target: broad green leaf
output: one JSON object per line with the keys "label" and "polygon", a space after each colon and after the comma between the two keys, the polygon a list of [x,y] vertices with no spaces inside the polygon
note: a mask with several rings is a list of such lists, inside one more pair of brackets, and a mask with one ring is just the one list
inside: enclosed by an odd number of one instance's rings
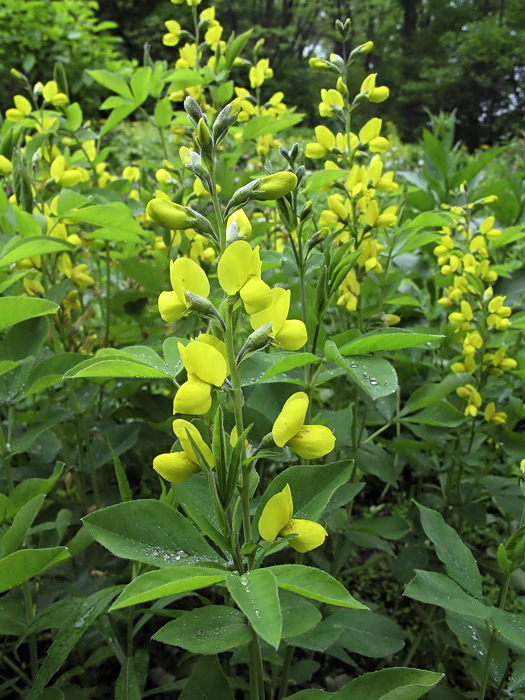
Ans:
{"label": "broad green leaf", "polygon": [[475,560],[472,554],[456,531],[445,522],[442,515],[436,511],[416,503],[420,513],[422,526],[427,536],[435,546],[438,557],[445,565],[447,574],[458,583],[469,593],[479,599],[483,598],[481,576]]}
{"label": "broad green leaf", "polygon": [[398,516],[379,516],[377,517],[369,517],[352,521],[348,526],[348,530],[355,530],[361,532],[367,532],[386,539],[391,539],[395,540],[400,539],[409,533],[411,529],[411,524]]}
{"label": "broad green leaf", "polygon": [[349,610],[345,609],[332,614],[326,619],[326,624],[330,623],[341,630],[337,640],[347,651],[373,658],[388,656],[397,652],[404,647],[404,634],[398,625],[387,617],[367,610]]}
{"label": "broad green leaf", "polygon": [[166,97],[158,101],[155,106],[154,113],[154,117],[156,124],[159,128],[164,128],[168,127],[171,121],[173,113],[172,104],[170,100]]}
{"label": "broad green leaf", "polygon": [[393,485],[397,484],[398,474],[393,456],[382,447],[376,444],[371,444],[367,443],[361,445],[355,453],[355,465],[358,470],[367,474],[372,474],[388,484]]}
{"label": "broad green leaf", "polygon": [[71,209],[62,214],[62,218],[71,219],[91,224],[97,227],[126,234],[133,233],[140,237],[143,232],[142,229],[132,215],[130,210],[123,203],[113,203],[109,204],[100,204]]}
{"label": "broad green leaf", "polygon": [[168,379],[169,377],[166,372],[154,368],[147,364],[135,359],[119,356],[121,357],[98,357],[90,359],[76,365],[64,374],[64,379],[91,378],[147,378]]}
{"label": "broad green leaf", "polygon": [[270,645],[277,648],[281,640],[282,624],[282,619],[276,579],[270,569],[258,569],[239,576],[229,573],[226,579],[226,585],[236,604],[248,619],[255,632]]}
{"label": "broad green leaf", "polygon": [[1,541],[1,556],[4,557],[12,553],[18,549],[32,524],[42,505],[45,498],[45,494],[40,494],[21,507],[14,517],[13,522],[9,529],[5,532]]}
{"label": "broad green leaf", "polygon": [[525,615],[507,612],[502,610],[497,609],[492,612],[491,620],[500,636],[507,643],[515,650],[521,654],[525,654]]}
{"label": "broad green leaf", "polygon": [[198,474],[184,482],[176,484],[172,484],[172,491],[178,502],[189,517],[201,531],[225,551],[229,550],[229,543],[220,530],[220,526],[218,522],[207,479],[202,474]]}
{"label": "broad green leaf", "polygon": [[369,609],[350,595],[343,585],[327,573],[319,569],[303,565],[278,565],[267,568],[276,576],[278,587],[321,602],[349,608],[364,609]]}
{"label": "broad green leaf", "polygon": [[508,666],[509,656],[509,650],[506,644],[502,641],[491,642],[491,634],[483,622],[475,624],[473,620],[469,618],[460,617],[450,612],[446,612],[446,621],[448,626],[456,636],[461,643],[467,648],[475,659],[482,663],[485,662],[489,645],[493,647],[493,651],[490,666],[490,676],[498,685],[505,673]]}
{"label": "broad green leaf", "polygon": [[333,494],[340,486],[348,481],[352,472],[353,464],[349,459],[338,462],[327,464],[290,467],[276,476],[269,485],[258,505],[254,519],[254,537],[257,533],[255,525],[256,525],[266,503],[272,496],[281,491],[289,484],[291,489],[294,507],[294,517],[316,520],[320,517]]}
{"label": "broad green leaf", "polygon": [[[21,270],[11,274],[0,282],[0,293],[2,293],[6,290],[11,286],[28,274],[29,270]],[[2,274],[6,273],[4,270]]]}
{"label": "broad green leaf", "polygon": [[172,73],[173,78],[169,86],[169,91],[171,92],[184,89],[188,87],[196,86],[205,83],[205,79],[202,74],[197,71],[189,69],[178,69]]}
{"label": "broad green leaf", "polygon": [[6,511],[3,515],[5,519],[9,520],[13,518],[20,509],[34,498],[40,494],[46,494],[50,492],[62,475],[65,463],[57,461],[50,477],[46,479],[36,477],[25,479],[15,486],[8,499]]}
{"label": "broad green leaf", "polygon": [[115,73],[102,69],[95,70],[88,70],[86,71],[93,79],[104,87],[128,99],[132,100],[133,96],[129,87],[125,80],[121,76],[119,73]]}
{"label": "broad green leaf", "polygon": [[69,559],[70,555],[66,547],[51,547],[53,548],[19,550],[12,553],[0,560],[0,592],[6,591],[17,585],[26,581],[48,569]]}
{"label": "broad green leaf", "polygon": [[[70,353],[59,353],[45,359],[37,365],[32,368],[27,384],[27,388],[25,392],[25,397],[27,397],[44,390],[58,383],[62,382],[64,373],[81,362],[85,361],[85,356],[80,354]],[[24,324],[20,324],[15,328],[23,328]]]}
{"label": "broad green leaf", "polygon": [[277,375],[285,373],[293,369],[311,364],[319,361],[319,358],[312,354],[307,352],[302,353],[289,353],[284,357],[275,360],[273,364],[269,367],[258,381],[263,382]]}
{"label": "broad green leaf", "polygon": [[379,331],[373,331],[355,339],[338,349],[343,356],[365,354],[378,351],[388,351],[413,347],[429,343],[433,341],[442,339],[445,336],[439,335],[413,332],[403,329],[383,329]]}
{"label": "broad green leaf", "polygon": [[492,611],[485,605],[463,591],[455,581],[443,574],[429,571],[416,570],[416,575],[405,588],[404,595],[422,602],[442,607],[457,614],[483,620],[488,619]]}
{"label": "broad green leaf", "polygon": [[[273,382],[286,383],[304,384],[304,376],[293,378],[288,374],[281,377],[283,371],[281,363],[291,362],[288,372],[294,367],[294,355],[286,352],[272,352],[266,353],[258,352],[243,361],[240,366],[241,376],[241,385],[246,386],[259,383],[264,379],[265,383]],[[299,365],[295,365],[296,368],[314,361],[310,360],[304,362],[301,358]],[[278,373],[273,372],[274,365],[279,365],[278,369]],[[310,353],[300,353],[300,355],[310,355]]]}
{"label": "broad green leaf", "polygon": [[149,92],[149,84],[151,77],[151,67],[147,66],[143,66],[135,70],[130,80],[130,84],[134,99],[137,106],[143,103],[147,99]]}
{"label": "broad green leaf", "polygon": [[82,123],[83,115],[82,110],[79,104],[75,102],[69,105],[66,109],[66,116],[67,126],[69,130],[73,132],[80,128]]}
{"label": "broad green leaf", "polygon": [[286,114],[275,118],[267,115],[263,116],[255,117],[246,122],[243,128],[242,134],[244,140],[254,139],[266,134],[279,132],[297,124],[302,121],[303,115],[296,113],[289,109]]}
{"label": "broad green leaf", "polygon": [[389,668],[364,674],[351,681],[333,695],[333,700],[417,700],[428,693],[443,678],[443,674],[430,671],[408,668]]}
{"label": "broad green leaf", "polygon": [[106,611],[111,601],[122,587],[118,586],[111,586],[95,592],[83,600],[68,617],[63,625],[54,636],[52,644],[47,650],[42,661],[30,692],[27,700],[36,700],[40,698],[42,690],[59,670],[84,633],[98,617]]}
{"label": "broad green leaf", "polygon": [[403,229],[412,228],[433,228],[437,227],[450,226],[454,225],[454,218],[449,214],[442,212],[434,212],[423,212],[403,225]]}
{"label": "broad green leaf", "polygon": [[0,267],[9,265],[22,259],[34,256],[60,252],[68,250],[74,250],[74,246],[66,241],[50,236],[33,236],[29,237],[12,239],[3,249],[0,253]]}
{"label": "broad green leaf", "polygon": [[234,700],[234,696],[227,679],[222,670],[217,656],[207,656],[196,661],[193,667],[192,673],[183,690],[178,697],[178,700],[218,700]]}
{"label": "broad green leaf", "polygon": [[183,612],[181,616],[165,625],[154,634],[152,638],[156,641],[180,647],[193,653],[207,655],[221,653],[250,642],[252,637],[246,618],[239,610],[223,605],[209,605],[187,612]]}
{"label": "broad green leaf", "polygon": [[434,426],[437,427],[457,427],[465,422],[466,418],[465,414],[456,408],[450,403],[444,399],[437,401],[420,411],[402,419],[403,423],[410,423]]}
{"label": "broad green leaf", "polygon": [[279,590],[279,596],[281,605],[282,621],[282,638],[285,639],[303,634],[314,628],[321,621],[322,617],[321,613],[316,606],[303,597],[284,590]]}
{"label": "broad green leaf", "polygon": [[181,566],[177,568],[166,568],[148,572],[137,577],[127,586],[112,606],[110,610],[114,610],[161,598],[204,588],[224,580],[227,574],[217,569],[195,566]]}
{"label": "broad green leaf", "polygon": [[10,360],[0,360],[0,375],[1,375],[10,371],[15,368],[18,364],[18,362]]}
{"label": "broad green leaf", "polygon": [[139,681],[136,669],[135,668],[135,660],[127,656],[121,666],[121,669],[115,685],[115,700],[142,700],[142,695]]}
{"label": "broad green leaf", "polygon": [[159,568],[198,564],[204,565],[220,561],[218,555],[202,537],[190,521],[172,507],[153,499],[139,499],[110,506],[84,517],[83,522],[92,537],[117,556],[150,564]]}
{"label": "broad green leaf", "polygon": [[251,29],[238,36],[232,35],[227,44],[224,55],[225,57],[227,69],[230,69],[236,57],[241,53],[253,30]]}
{"label": "broad green leaf", "polygon": [[396,391],[398,385],[396,372],[391,364],[382,358],[372,357],[353,356],[348,359],[344,358],[333,341],[326,341],[325,350],[326,359],[336,363],[368,396],[374,400],[391,394]]}
{"label": "broad green leaf", "polygon": [[50,314],[56,313],[59,308],[58,305],[46,299],[42,299],[35,297],[23,297],[14,296],[10,297],[0,297],[0,330],[14,324],[28,319]]}
{"label": "broad green leaf", "polygon": [[418,388],[414,392],[405,403],[401,411],[401,415],[405,415],[432,405],[444,398],[461,386],[465,384],[470,376],[468,373],[449,374],[445,379],[438,383],[434,384],[427,384]]}

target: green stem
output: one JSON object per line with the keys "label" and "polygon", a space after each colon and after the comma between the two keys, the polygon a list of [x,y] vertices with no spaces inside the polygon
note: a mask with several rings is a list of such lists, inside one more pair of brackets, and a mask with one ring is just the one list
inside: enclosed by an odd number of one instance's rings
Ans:
{"label": "green stem", "polygon": [[[2,456],[5,470],[5,474],[8,494],[14,489],[14,481],[11,466],[10,444],[9,439],[6,440],[1,422],[0,423],[0,453]],[[10,415],[8,410],[8,422]]]}
{"label": "green stem", "polygon": [[252,640],[250,644],[249,655],[250,694],[250,700],[264,700],[264,682],[262,658],[258,636],[252,629]]}
{"label": "green stem", "polygon": [[[26,614],[26,618],[28,625],[35,617],[30,585],[29,581],[25,581],[22,585],[23,596]],[[31,673],[32,677],[34,680],[38,672],[39,663],[38,662],[38,657],[36,637],[34,634],[30,634],[28,639],[29,645]]]}
{"label": "green stem", "polygon": [[[490,639],[482,675],[482,679],[480,687],[479,700],[484,700],[488,684],[490,672],[490,667],[497,639],[497,632],[493,627],[490,634]],[[512,572],[508,571],[506,574],[505,578],[499,597],[498,603],[496,607],[503,610],[505,606],[507,596]]]}
{"label": "green stem", "polygon": [[287,693],[288,686],[289,674],[291,666],[291,662],[293,657],[294,651],[294,646],[288,645],[285,652],[281,674],[280,678],[279,695],[279,700],[284,699]]}
{"label": "green stem", "polygon": [[18,675],[22,680],[26,682],[28,686],[32,686],[32,681],[27,674],[10,659],[6,654],[2,654],[2,661]]}
{"label": "green stem", "polygon": [[105,334],[104,347],[109,347],[110,343],[110,308],[111,292],[110,259],[110,249],[109,244],[107,241],[105,245],[106,261],[106,292],[105,307],[106,305],[105,313]]}

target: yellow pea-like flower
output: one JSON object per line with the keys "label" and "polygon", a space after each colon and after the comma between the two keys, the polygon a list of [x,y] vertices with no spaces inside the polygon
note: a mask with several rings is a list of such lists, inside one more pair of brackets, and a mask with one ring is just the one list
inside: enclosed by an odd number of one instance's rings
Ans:
{"label": "yellow pea-like flower", "polygon": [[169,20],[165,22],[165,26],[168,32],[162,37],[162,43],[167,46],[175,46],[179,43],[181,34],[181,25],[175,20]]}
{"label": "yellow pea-like flower", "polygon": [[363,82],[360,89],[360,93],[366,93],[366,98],[371,102],[376,103],[380,103],[389,98],[389,88],[385,86],[376,87],[376,83],[377,73],[368,75]]}
{"label": "yellow pea-like flower", "polygon": [[250,316],[250,322],[253,329],[256,330],[267,323],[271,323],[271,330],[270,335],[275,341],[279,345],[284,349],[293,351],[302,348],[307,340],[307,333],[305,324],[299,320],[287,320],[290,305],[291,291],[277,287],[270,290],[271,296],[271,302],[266,308]]}
{"label": "yellow pea-like flower", "polygon": [[20,121],[30,114],[32,110],[32,105],[28,99],[21,95],[14,95],[14,101],[15,107],[11,108],[6,111],[6,119],[15,122]]}
{"label": "yellow pea-like flower", "polygon": [[11,161],[3,155],[0,155],[0,175],[5,176],[11,174],[13,171],[13,166]]}
{"label": "yellow pea-like flower", "polygon": [[209,281],[204,271],[199,265],[189,258],[179,258],[174,261],[170,261],[170,280],[173,288],[173,292],[161,292],[158,301],[159,312],[163,320],[167,322],[177,321],[191,306],[191,302],[187,298],[186,293],[190,292],[202,297],[207,298],[210,292],[210,286]]}
{"label": "yellow pea-like flower", "polygon": [[303,392],[297,392],[286,401],[272,428],[272,435],[276,445],[282,447],[286,444],[301,457],[307,459],[316,459],[326,455],[335,448],[335,437],[328,427],[320,425],[303,425],[307,413],[309,402],[307,394]]}
{"label": "yellow pea-like flower", "polygon": [[251,314],[261,311],[271,303],[271,291],[267,284],[261,280],[261,263],[258,245],[253,249],[247,241],[237,240],[230,244],[225,250],[218,263],[217,272],[220,285],[227,294],[233,295],[239,292],[247,313]]}
{"label": "yellow pea-like flower", "polygon": [[335,110],[341,110],[344,105],[344,100],[342,95],[335,89],[321,89],[321,102],[319,105],[319,112],[321,117],[331,117]]}
{"label": "yellow pea-like flower", "polygon": [[267,541],[273,541],[279,536],[296,535],[289,542],[293,549],[301,553],[307,552],[323,544],[328,534],[324,527],[312,521],[301,519],[293,519],[293,501],[290,487],[288,483],[283,490],[270,498],[266,504],[259,519],[258,527],[261,538]]}
{"label": "yellow pea-like flower", "polygon": [[204,441],[196,426],[183,419],[176,419],[173,423],[173,430],[181,445],[183,452],[166,453],[156,456],[153,462],[153,467],[163,478],[172,483],[180,483],[188,479],[200,470],[199,460],[192,443],[196,444],[209,468],[214,468],[214,463],[212,451]]}
{"label": "yellow pea-like flower", "polygon": [[296,187],[298,182],[295,174],[290,171],[281,171],[261,178],[257,185],[256,191],[253,195],[253,199],[264,201],[276,199],[283,197]]}
{"label": "yellow pea-like flower", "polygon": [[146,211],[146,215],[160,226],[169,230],[183,230],[192,227],[194,222],[190,214],[185,207],[181,205],[160,197],[156,197],[147,204]]}
{"label": "yellow pea-like flower", "polygon": [[178,347],[182,361],[187,372],[188,378],[178,389],[174,399],[173,412],[194,415],[202,415],[210,410],[212,401],[211,394],[213,386],[220,387],[224,382],[228,372],[227,362],[220,349],[203,339],[192,341],[185,347],[179,342]]}
{"label": "yellow pea-like flower", "polygon": [[249,237],[252,231],[252,226],[250,221],[243,209],[239,209],[228,217],[227,223],[228,227],[232,224],[236,224],[237,228],[237,235],[240,237]]}
{"label": "yellow pea-like flower", "polygon": [[313,159],[317,159],[323,157],[332,151],[336,145],[336,137],[330,129],[323,125],[319,125],[314,129],[317,142],[307,144],[305,151],[305,155]]}

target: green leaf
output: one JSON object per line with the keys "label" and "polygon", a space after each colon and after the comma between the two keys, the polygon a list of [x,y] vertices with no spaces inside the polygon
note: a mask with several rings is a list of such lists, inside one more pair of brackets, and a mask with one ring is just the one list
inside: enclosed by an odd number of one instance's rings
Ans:
{"label": "green leaf", "polygon": [[102,69],[95,70],[88,70],[86,71],[93,79],[104,87],[128,99],[133,100],[133,96],[129,87],[125,80],[121,77],[119,73],[115,73]]}
{"label": "green leaf", "polygon": [[294,517],[312,520],[317,520],[321,515],[330,499],[336,490],[349,479],[353,468],[353,462],[348,459],[343,461],[327,464],[290,467],[276,476],[266,490],[258,505],[254,519],[254,526],[253,533],[255,537],[257,532],[255,525],[258,521],[266,503],[271,497],[285,488],[286,484],[290,485],[294,507]]}
{"label": "green leaf", "polygon": [[489,618],[491,610],[483,604],[463,591],[457,583],[450,578],[440,573],[420,570],[416,570],[416,575],[405,588],[404,595],[425,603],[439,606],[463,616],[467,616],[484,620]]}
{"label": "green leaf", "polygon": [[220,653],[251,642],[252,635],[246,619],[240,611],[223,605],[207,605],[207,606],[183,613],[180,617],[166,624],[151,637],[156,641],[180,647],[193,653],[207,655]]}
{"label": "green leaf", "polygon": [[130,81],[130,84],[134,100],[137,106],[141,105],[147,98],[149,94],[149,84],[152,72],[150,66],[144,66],[137,69],[133,74]]}
{"label": "green leaf", "polygon": [[278,587],[321,602],[349,608],[364,609],[369,609],[351,596],[345,588],[335,579],[327,573],[319,569],[303,565],[278,565],[267,568],[276,576]]}
{"label": "green leaf", "polygon": [[164,128],[168,127],[171,121],[173,113],[172,104],[170,100],[166,97],[158,101],[155,106],[154,113],[154,117],[156,124],[159,128]]}
{"label": "green leaf", "polygon": [[267,115],[263,116],[255,117],[246,122],[243,128],[242,134],[244,140],[255,139],[260,136],[281,131],[289,128],[301,122],[303,118],[302,114],[295,113],[290,109],[286,114],[276,118]]}
{"label": "green leaf", "polygon": [[525,615],[521,614],[511,613],[498,609],[492,611],[491,620],[496,630],[499,634],[512,648],[521,654],[525,653]]}
{"label": "green leaf", "polygon": [[0,267],[12,264],[24,258],[69,250],[74,250],[74,246],[66,241],[50,236],[30,236],[23,238],[15,238],[10,240],[2,250],[0,254]]}
{"label": "green leaf", "polygon": [[235,700],[227,679],[223,673],[219,662],[216,656],[211,657],[205,657],[197,660],[193,667],[192,673],[181,694],[179,695],[178,700],[195,700],[199,699],[228,700]]}
{"label": "green leaf", "polygon": [[422,212],[413,219],[407,222],[403,225],[403,229],[412,228],[433,228],[447,226],[454,226],[454,218],[449,214],[442,212],[431,212]]}
{"label": "green leaf", "polygon": [[73,132],[80,128],[82,123],[83,115],[82,110],[79,104],[75,102],[69,105],[66,109],[66,114],[67,128]]}
{"label": "green leaf", "polygon": [[451,374],[446,377],[441,382],[434,384],[427,384],[418,388],[414,392],[405,403],[401,411],[401,415],[405,415],[432,405],[441,399],[443,399],[465,383],[470,376],[468,373],[460,373],[456,374]]}
{"label": "green leaf", "polygon": [[397,484],[398,474],[392,454],[389,453],[379,445],[375,444],[363,444],[355,451],[355,465],[358,470],[367,474],[372,474],[388,484],[393,485]]}
{"label": "green leaf", "polygon": [[284,590],[279,590],[279,596],[281,605],[282,623],[282,638],[285,639],[303,634],[313,629],[321,621],[322,617],[321,613],[318,608],[303,597]]}
{"label": "green leaf", "polygon": [[135,234],[134,240],[143,234],[143,230],[133,216],[130,210],[123,203],[117,202],[117,203],[93,205],[79,208],[70,209],[62,213],[61,218],[65,218],[88,223],[108,231],[113,232],[120,233],[124,235]]}
{"label": "green leaf", "polygon": [[259,637],[275,648],[280,645],[282,626],[282,619],[276,579],[271,570],[267,569],[258,569],[239,576],[230,573],[226,579],[226,585],[236,604],[248,619],[252,627]]}
{"label": "green leaf", "polygon": [[172,73],[173,78],[169,86],[169,92],[172,92],[184,89],[188,87],[197,86],[206,82],[202,74],[194,70],[188,69],[178,69]]}
{"label": "green leaf", "polygon": [[382,358],[354,356],[349,360],[344,358],[333,341],[327,341],[325,345],[325,357],[341,367],[352,380],[356,384],[373,400],[389,395],[396,391],[398,384],[396,372],[391,364]]}
{"label": "green leaf", "polygon": [[198,474],[185,482],[176,484],[172,484],[172,491],[179,503],[190,518],[200,530],[220,547],[229,552],[230,544],[220,530],[220,526],[217,519],[207,479],[202,474]]}
{"label": "green leaf", "polygon": [[409,533],[411,529],[411,525],[401,517],[397,516],[382,516],[378,517],[369,517],[353,521],[348,525],[348,529],[373,534],[382,538],[395,540],[400,539]]}
{"label": "green leaf", "polygon": [[106,611],[111,601],[122,587],[114,586],[97,591],[86,598],[78,605],[65,621],[63,625],[54,636],[52,644],[47,650],[42,661],[30,692],[27,700],[36,700],[41,697],[41,692],[61,667],[84,633],[98,617]]}
{"label": "green leaf", "polygon": [[306,187],[302,190],[304,194],[308,194],[311,192],[317,193],[320,189],[325,187],[342,178],[344,171],[338,170],[319,170],[310,174],[306,180]]}
{"label": "green leaf", "polygon": [[70,558],[70,554],[66,547],[51,547],[53,548],[19,550],[12,553],[0,560],[0,592],[8,590],[54,566],[61,563]]}
{"label": "green leaf", "polygon": [[382,670],[364,674],[347,684],[332,696],[332,700],[382,700],[417,700],[428,693],[432,688],[438,684],[443,677],[442,673],[409,668],[388,668]]}
{"label": "green leaf", "polygon": [[315,362],[319,362],[319,358],[312,354],[307,352],[301,353],[295,352],[297,353],[288,353],[283,357],[277,359],[273,356],[274,361],[270,367],[266,370],[258,382],[263,382],[277,375],[286,373],[293,369],[311,364]]}
{"label": "green leaf", "polygon": [[20,509],[34,498],[40,494],[48,494],[58,481],[62,475],[65,463],[57,461],[50,477],[46,479],[40,478],[28,478],[16,485],[10,495],[5,515],[5,519],[9,520],[13,518]]}
{"label": "green leaf", "polygon": [[121,666],[121,669],[115,685],[115,700],[142,700],[142,695],[138,675],[135,666],[135,660],[127,656]]}
{"label": "green leaf", "polygon": [[446,400],[440,400],[420,411],[402,419],[404,423],[411,423],[428,425],[438,427],[456,427],[463,424],[466,420],[466,416]]}
{"label": "green leaf", "polygon": [[15,516],[12,524],[3,536],[1,543],[2,557],[5,557],[18,549],[32,524],[42,505],[45,498],[45,494],[41,494],[33,498],[18,511]]}
{"label": "green leaf", "polygon": [[225,57],[227,69],[231,68],[235,59],[239,56],[247,42],[253,30],[251,29],[238,36],[232,35],[227,44],[224,55]]}
{"label": "green leaf", "polygon": [[342,610],[330,615],[326,620],[326,624],[330,624],[341,630],[336,642],[350,652],[373,658],[378,658],[394,654],[404,647],[404,634],[398,625],[387,617],[367,610]]}
{"label": "green leaf", "polygon": [[164,371],[156,369],[145,363],[130,357],[110,357],[102,356],[87,360],[76,365],[64,374],[64,379],[93,378],[147,378],[168,379],[169,375]]}
{"label": "green leaf", "polygon": [[198,564],[202,561],[203,565],[220,561],[218,555],[202,537],[191,522],[171,506],[153,499],[140,499],[114,505],[94,512],[82,519],[91,536],[117,556],[150,564],[159,568]]}
{"label": "green leaf", "polygon": [[475,560],[472,554],[456,531],[445,522],[441,513],[416,503],[420,513],[422,526],[427,536],[435,546],[438,557],[445,565],[448,575],[458,583],[469,593],[479,599],[483,598],[481,576]]}
{"label": "green leaf", "polygon": [[21,270],[11,274],[3,280],[0,284],[0,293],[2,293],[8,289],[11,286],[28,274],[29,270]]}
{"label": "green leaf", "polygon": [[225,580],[227,574],[217,569],[195,566],[181,566],[177,568],[161,569],[140,575],[127,585],[110,609],[115,610],[145,602],[200,589]]}
{"label": "green leaf", "polygon": [[11,296],[13,297],[0,297],[0,330],[19,322],[45,315],[56,313],[59,308],[57,304],[47,300],[34,297]]}
{"label": "green leaf", "polygon": [[378,331],[373,331],[365,334],[348,343],[339,349],[342,356],[365,354],[378,351],[384,351],[401,349],[414,347],[441,339],[445,336],[430,334],[413,332],[403,329],[385,329]]}

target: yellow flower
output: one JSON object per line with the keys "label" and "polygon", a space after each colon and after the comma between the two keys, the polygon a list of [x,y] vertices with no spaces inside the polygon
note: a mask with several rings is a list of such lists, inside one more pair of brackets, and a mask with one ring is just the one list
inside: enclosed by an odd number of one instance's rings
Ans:
{"label": "yellow flower", "polygon": [[6,111],[6,119],[15,122],[20,121],[30,114],[32,110],[32,106],[28,99],[21,95],[15,95],[14,98],[15,108],[11,108]]}
{"label": "yellow flower", "polygon": [[319,112],[322,117],[332,117],[334,110],[341,110],[345,104],[342,95],[337,90],[333,89],[325,90],[327,89],[321,89],[321,102],[319,105]]}
{"label": "yellow flower", "polygon": [[271,304],[271,291],[267,284],[261,280],[261,263],[258,246],[253,249],[248,241],[236,240],[228,246],[219,260],[217,271],[219,283],[224,291],[231,296],[239,293],[248,314],[253,314],[263,310]]}
{"label": "yellow flower", "polygon": [[191,302],[187,298],[186,293],[190,292],[206,299],[210,292],[210,286],[208,278],[202,268],[195,262],[188,258],[179,258],[174,261],[170,261],[170,280],[173,288],[173,292],[161,292],[158,301],[159,312],[163,320],[167,322],[177,321],[191,306]]}
{"label": "yellow flower", "polygon": [[259,519],[258,528],[261,538],[267,541],[273,541],[279,536],[296,535],[289,542],[293,549],[301,553],[307,552],[323,544],[328,534],[323,526],[312,521],[301,519],[293,519],[293,503],[290,487],[288,483],[283,490],[270,498],[266,504]]}
{"label": "yellow flower", "polygon": [[306,327],[303,321],[297,320],[287,320],[290,304],[291,292],[280,287],[271,289],[271,302],[266,308],[250,316],[250,322],[253,329],[256,330],[267,323],[271,323],[271,330],[270,335],[276,343],[284,349],[293,351],[298,350],[305,345],[307,338],[307,334]]}
{"label": "yellow flower", "polygon": [[490,422],[496,425],[502,425],[506,423],[507,419],[507,415],[504,411],[498,412],[496,410],[495,402],[491,402],[487,404],[484,413],[484,417],[487,422]]}
{"label": "yellow flower", "polygon": [[13,170],[13,167],[12,162],[3,155],[0,155],[0,175],[3,176],[11,174]]}
{"label": "yellow flower", "polygon": [[469,328],[469,322],[473,320],[473,311],[471,306],[468,301],[463,300],[460,304],[461,312],[454,312],[449,314],[448,318],[450,322],[458,327],[458,330],[464,330]]}
{"label": "yellow flower", "polygon": [[258,182],[255,191],[253,195],[253,199],[261,201],[271,200],[280,198],[284,196],[297,186],[297,177],[292,171],[280,171],[261,178]]}
{"label": "yellow flower", "polygon": [[276,445],[282,447],[286,444],[301,457],[307,459],[316,459],[326,455],[335,448],[335,437],[328,427],[320,425],[303,425],[307,413],[309,402],[307,394],[303,392],[296,392],[285,403],[273,426],[272,435]]}
{"label": "yellow flower", "polygon": [[273,70],[269,66],[269,59],[260,59],[255,66],[250,67],[249,75],[250,85],[252,89],[259,87],[263,84],[265,80],[273,77]]}
{"label": "yellow flower", "polygon": [[481,407],[482,399],[480,394],[473,385],[469,384],[459,388],[455,391],[459,397],[467,400],[467,406],[464,412],[465,416],[476,417],[478,413],[478,409]]}
{"label": "yellow flower", "polygon": [[498,330],[506,330],[510,324],[508,317],[511,315],[512,311],[511,307],[504,306],[505,296],[496,296],[491,299],[488,304],[488,308],[489,314],[487,318],[487,323],[490,327],[494,327]]}
{"label": "yellow flower", "polygon": [[[228,228],[233,224],[237,225],[236,236],[241,237],[249,237],[252,231],[252,226],[250,221],[243,209],[240,209],[228,217],[227,224]],[[228,237],[228,231],[227,234]]]}
{"label": "yellow flower", "polygon": [[179,43],[181,34],[181,25],[175,20],[169,20],[165,22],[166,29],[168,30],[166,34],[164,34],[162,39],[162,43],[167,46],[175,46]]}
{"label": "yellow flower", "polygon": [[75,185],[85,179],[83,173],[78,169],[72,169],[67,167],[65,158],[61,155],[56,158],[53,161],[50,168],[50,175],[57,183],[65,187],[70,187]]}
{"label": "yellow flower", "polygon": [[190,341],[186,347],[178,342],[178,347],[182,361],[187,372],[188,378],[179,388],[175,396],[173,408],[174,414],[179,413],[194,415],[200,415],[206,413],[210,410],[212,401],[211,392],[213,386],[220,387],[224,383],[227,373],[227,363],[220,351],[208,343],[209,342]]}
{"label": "yellow flower", "polygon": [[140,176],[140,171],[138,167],[134,166],[126,166],[123,170],[122,177],[130,182],[135,182],[139,180]]}
{"label": "yellow flower", "polygon": [[336,145],[336,137],[331,130],[321,124],[314,129],[317,142],[309,143],[307,145],[305,151],[306,156],[315,159],[322,158],[332,151]]}
{"label": "yellow flower", "polygon": [[210,448],[204,441],[197,428],[192,424],[182,419],[176,419],[173,423],[173,430],[180,442],[183,451],[158,455],[153,461],[153,467],[163,478],[172,483],[181,483],[200,470],[199,460],[196,454],[189,436],[198,447],[209,468],[214,468],[213,455]]}
{"label": "yellow flower", "polygon": [[42,89],[42,93],[45,100],[53,105],[53,106],[58,107],[65,106],[70,101],[65,93],[59,92],[58,85],[53,79],[52,81],[48,81]]}
{"label": "yellow flower", "polygon": [[188,43],[179,49],[179,54],[180,58],[176,62],[175,66],[177,69],[184,68],[192,68],[196,66],[197,62],[197,48],[195,43],[190,44]]}
{"label": "yellow flower", "polygon": [[358,299],[360,292],[360,284],[355,273],[352,269],[346,276],[339,288],[340,295],[337,301],[337,305],[345,306],[350,311],[356,311]]}
{"label": "yellow flower", "polygon": [[69,279],[77,286],[80,288],[89,286],[94,284],[94,280],[88,272],[88,268],[86,264],[81,264],[74,267],[68,253],[64,253],[59,256],[57,266],[59,271]]}
{"label": "yellow flower", "polygon": [[368,145],[370,152],[375,153],[385,153],[389,147],[389,143],[387,139],[379,135],[382,127],[382,120],[378,118],[372,118],[362,128],[359,133],[359,139],[362,144]]}
{"label": "yellow flower", "polygon": [[376,87],[376,81],[377,73],[368,75],[363,82],[360,89],[360,93],[366,93],[366,98],[371,102],[376,103],[380,103],[386,100],[389,96],[389,88],[385,86]]}

